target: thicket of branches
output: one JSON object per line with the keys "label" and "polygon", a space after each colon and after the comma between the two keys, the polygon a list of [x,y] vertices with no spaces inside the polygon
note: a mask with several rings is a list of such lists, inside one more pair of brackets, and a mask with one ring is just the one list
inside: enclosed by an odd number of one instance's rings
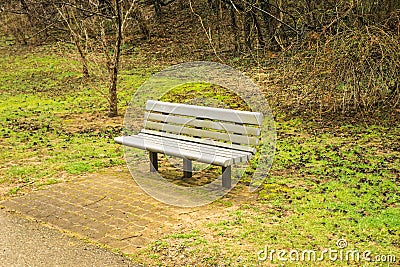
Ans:
{"label": "thicket of branches", "polygon": [[84,75],[89,76],[86,54],[90,51],[100,51],[105,56],[110,78],[109,87],[110,115],[115,115],[117,110],[110,105],[116,102],[116,85],[121,47],[125,40],[131,40],[137,38],[138,33],[146,39],[151,39],[152,29],[169,22],[169,27],[176,27],[183,12],[189,13],[195,18],[183,26],[189,29],[202,29],[210,48],[218,59],[222,52],[231,56],[252,55],[268,55],[268,51],[280,55],[275,63],[283,71],[278,80],[283,92],[289,92],[293,101],[287,100],[292,105],[304,106],[321,111],[363,111],[381,107],[398,107],[400,100],[399,80],[400,74],[400,2],[396,0],[366,1],[360,0],[329,0],[325,1],[309,0],[145,0],[138,1],[126,0],[117,1],[113,0],[8,0],[0,3],[3,25],[2,30],[5,34],[14,36],[16,41],[25,45],[62,40],[74,43],[81,57]]}
{"label": "thicket of branches", "polygon": [[142,16],[140,7],[137,1],[119,0],[45,0],[10,0],[2,3],[2,9],[4,24],[4,33],[15,37],[16,41],[24,45],[50,42],[55,41],[66,41],[74,44],[81,58],[83,75],[86,79],[90,75],[88,65],[88,53],[94,51],[102,54],[104,58],[104,64],[108,74],[108,93],[102,92],[109,102],[109,117],[118,116],[117,82],[121,51],[126,33],[138,24],[141,30],[148,36],[147,26]]}
{"label": "thicket of branches", "polygon": [[[276,81],[281,88],[279,94],[284,106],[304,110],[316,111],[320,113],[333,112],[351,113],[356,112],[368,112],[383,108],[398,109],[400,101],[400,2],[395,0],[375,1],[349,0],[330,0],[326,1],[306,0],[293,1],[285,0],[207,0],[214,13],[209,15],[210,21],[209,25],[214,25],[214,32],[218,33],[221,28],[217,20],[225,22],[225,27],[230,29],[232,49],[236,54],[272,51],[279,55],[277,60],[273,63],[280,72]],[[219,37],[208,38],[218,48]]]}

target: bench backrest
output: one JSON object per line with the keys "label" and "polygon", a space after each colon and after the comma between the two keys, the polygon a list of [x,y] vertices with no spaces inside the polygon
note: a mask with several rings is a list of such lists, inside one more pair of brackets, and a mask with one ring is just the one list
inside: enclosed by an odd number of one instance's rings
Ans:
{"label": "bench backrest", "polygon": [[[234,145],[236,147],[248,146],[249,148],[258,144],[260,133],[260,126],[262,122],[263,113],[209,107],[148,100],[146,104],[146,110],[144,124],[144,129],[169,134],[179,135],[188,137],[221,142]],[[248,150],[254,152],[254,149]]]}

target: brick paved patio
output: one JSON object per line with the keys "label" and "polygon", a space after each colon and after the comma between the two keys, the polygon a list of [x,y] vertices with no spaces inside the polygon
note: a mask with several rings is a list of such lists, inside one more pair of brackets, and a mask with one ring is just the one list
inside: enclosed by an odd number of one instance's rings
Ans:
{"label": "brick paved patio", "polygon": [[142,191],[134,181],[126,169],[120,170],[113,169],[107,173],[92,175],[72,181],[53,185],[46,189],[35,191],[29,194],[0,202],[0,206],[8,210],[14,210],[27,216],[43,222],[70,233],[108,246],[112,248],[117,248],[126,253],[133,253],[139,248],[146,246],[152,241],[157,239],[161,234],[166,232],[179,222],[180,215],[190,211],[189,209],[172,207],[161,203],[155,200]]}

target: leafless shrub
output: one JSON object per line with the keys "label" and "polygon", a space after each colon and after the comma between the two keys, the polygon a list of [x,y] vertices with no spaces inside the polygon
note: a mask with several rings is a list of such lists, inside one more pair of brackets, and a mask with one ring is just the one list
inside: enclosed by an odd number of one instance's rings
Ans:
{"label": "leafless shrub", "polygon": [[350,29],[330,36],[322,42],[317,34],[310,35],[308,39],[313,41],[304,45],[309,45],[309,49],[301,49],[296,52],[288,51],[282,58],[280,64],[282,75],[279,82],[286,92],[290,89],[292,101],[287,104],[304,107],[321,112],[340,111],[344,113],[352,111],[360,111],[364,112],[387,107],[398,107],[400,102],[400,37],[376,27],[366,27]]}

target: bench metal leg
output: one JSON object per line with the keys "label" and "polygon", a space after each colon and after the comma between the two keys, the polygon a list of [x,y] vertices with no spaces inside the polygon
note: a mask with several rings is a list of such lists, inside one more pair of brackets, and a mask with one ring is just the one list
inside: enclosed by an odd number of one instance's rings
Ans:
{"label": "bench metal leg", "polygon": [[192,161],[185,158],[183,158],[183,164],[184,178],[191,178],[192,176]]}
{"label": "bench metal leg", "polygon": [[158,154],[155,152],[151,152],[150,150],[149,154],[150,158],[150,172],[157,172],[158,170]]}
{"label": "bench metal leg", "polygon": [[231,166],[227,166],[229,167],[222,167],[222,187],[227,188],[231,188]]}

